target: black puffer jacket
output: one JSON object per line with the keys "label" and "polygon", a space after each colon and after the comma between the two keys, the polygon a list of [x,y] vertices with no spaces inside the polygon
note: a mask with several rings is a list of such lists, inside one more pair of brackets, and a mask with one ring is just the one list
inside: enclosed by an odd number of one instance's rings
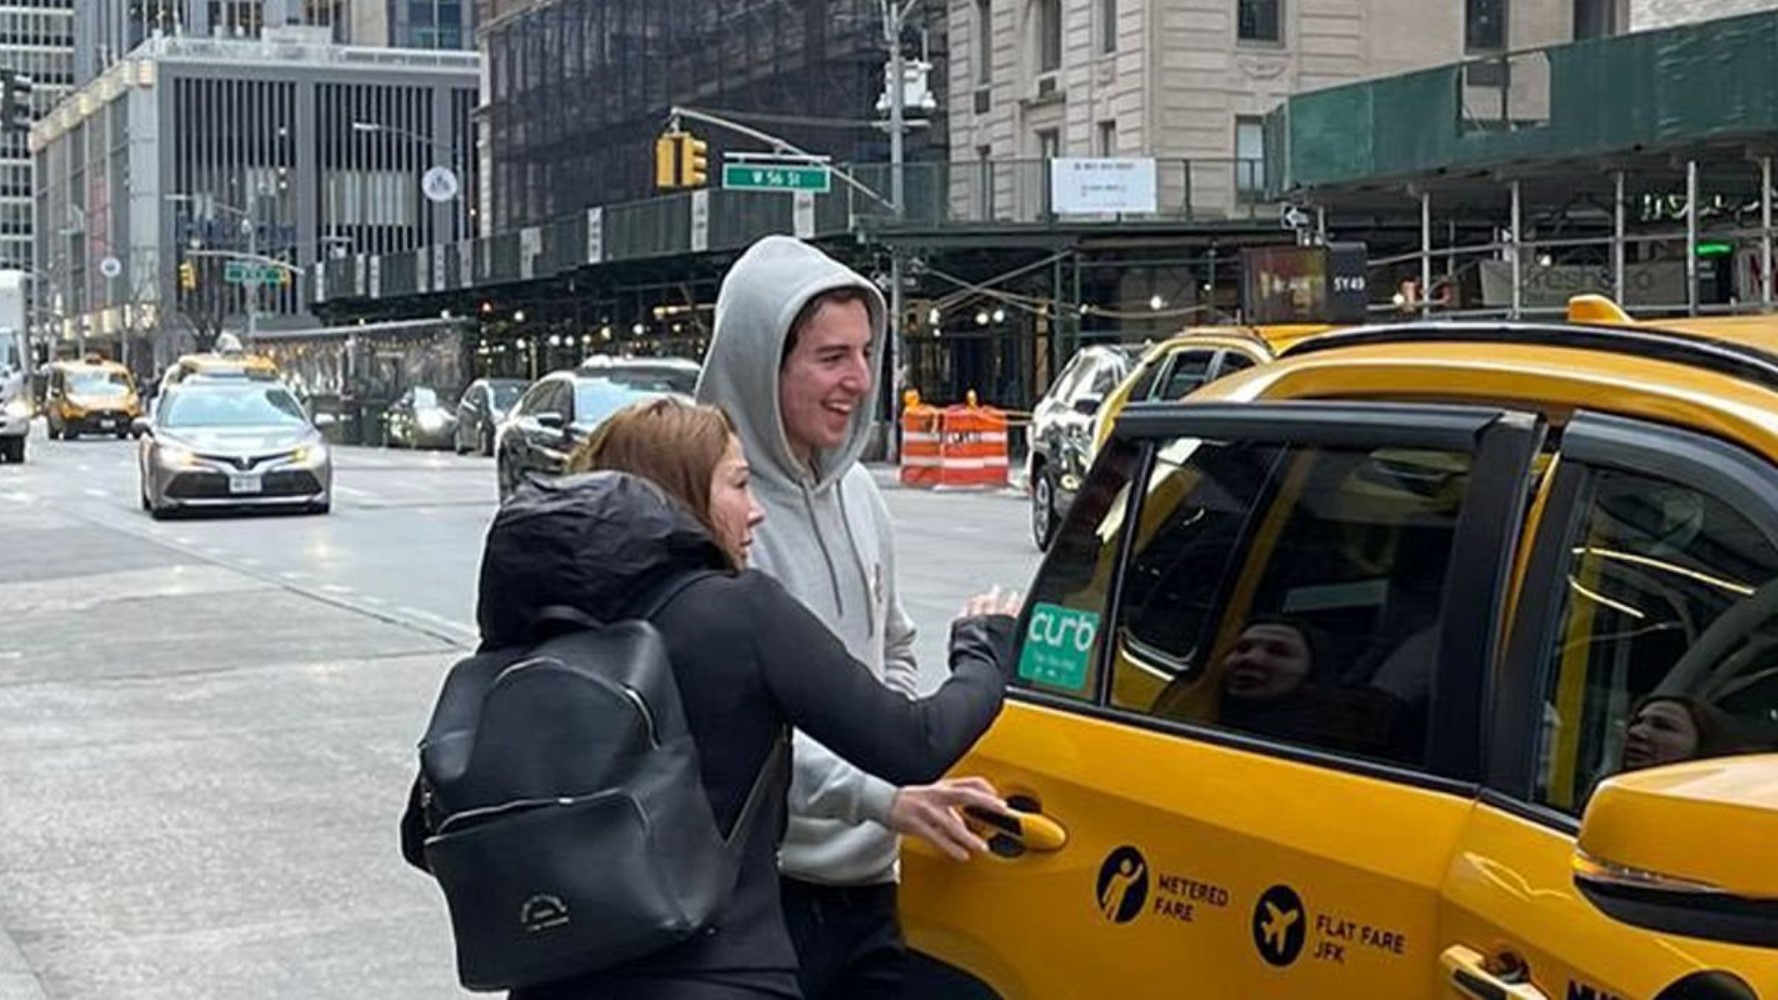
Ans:
{"label": "black puffer jacket", "polygon": [[[712,807],[725,828],[732,825],[782,726],[794,725],[862,768],[898,784],[930,783],[948,769],[988,727],[1000,707],[1014,620],[1000,616],[959,621],[952,630],[951,678],[928,698],[913,701],[884,686],[772,578],[751,571],[705,578],[680,591],[653,619],[668,647]],[[485,651],[525,645],[534,613],[548,605],[569,605],[603,621],[624,617],[674,576],[724,566],[722,553],[691,513],[642,479],[614,473],[594,473],[524,486],[498,513],[487,538],[481,574],[478,616]],[[652,996],[665,983],[692,980],[796,997],[795,958],[779,907],[775,852],[782,833],[789,766],[776,776],[771,806],[756,813],[730,910],[715,934],[652,956],[618,972],[522,993],[523,998]],[[422,868],[424,831],[418,810],[411,805],[403,823],[403,854]]]}

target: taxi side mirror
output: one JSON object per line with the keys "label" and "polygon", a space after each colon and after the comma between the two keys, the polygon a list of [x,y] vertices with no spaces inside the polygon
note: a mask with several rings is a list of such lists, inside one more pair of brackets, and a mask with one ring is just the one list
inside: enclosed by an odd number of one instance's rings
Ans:
{"label": "taxi side mirror", "polygon": [[1584,814],[1573,865],[1576,888],[1600,911],[1621,922],[1659,932],[1767,948],[1778,947],[1778,867],[1770,864],[1770,845],[1778,841],[1778,755],[1747,755],[1706,759],[1614,775],[1596,789]]}
{"label": "taxi side mirror", "polygon": [[328,412],[316,413],[313,419],[314,426],[320,429],[325,429],[334,426],[339,422],[337,417],[333,414]]}
{"label": "taxi side mirror", "polygon": [[1093,416],[1097,414],[1104,402],[1104,396],[1091,395],[1078,398],[1073,402],[1073,407],[1076,412],[1084,416]]}

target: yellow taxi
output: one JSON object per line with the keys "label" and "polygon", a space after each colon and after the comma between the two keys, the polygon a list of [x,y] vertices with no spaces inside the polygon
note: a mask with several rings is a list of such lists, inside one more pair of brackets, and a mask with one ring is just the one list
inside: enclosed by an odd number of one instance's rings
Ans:
{"label": "yellow taxi", "polygon": [[[1033,415],[1027,471],[1033,540],[1041,550],[1048,547],[1119,412],[1131,401],[1179,399],[1211,381],[1272,359],[1279,349],[1332,328],[1324,325],[1194,326],[1149,348],[1130,366],[1123,348],[1090,347],[1082,350],[1062,373]],[[1092,384],[1108,372],[1119,379],[1109,393]],[[1071,380],[1069,376],[1090,361],[1095,350],[1106,360]]]}
{"label": "yellow taxi", "polygon": [[49,438],[74,440],[84,433],[110,435],[121,439],[131,434],[133,421],[143,413],[135,382],[129,372],[122,364],[93,355],[79,360],[63,360],[51,364],[45,392],[44,410]]}
{"label": "yellow taxi", "polygon": [[1095,418],[1094,448],[1102,446],[1123,407],[1132,401],[1179,400],[1210,381],[1273,359],[1277,353],[1306,338],[1335,329],[1325,324],[1192,327],[1148,349],[1127,378],[1106,399]]}
{"label": "yellow taxi", "polygon": [[192,378],[229,378],[262,381],[277,381],[280,377],[280,372],[275,363],[263,356],[232,353],[205,353],[184,355],[167,368],[161,377],[160,385],[162,390]]}
{"label": "yellow taxi", "polygon": [[960,866],[915,843],[904,852],[902,914],[925,996],[1647,1000],[1778,997],[1778,667],[1778,355],[1740,343],[1632,326],[1412,323],[1325,333],[1285,348],[1278,359],[1203,386],[1186,401],[1126,406],[1029,591],[1013,689],[1003,716],[954,773],[988,777],[1021,813],[1017,821],[976,822],[994,853]]}

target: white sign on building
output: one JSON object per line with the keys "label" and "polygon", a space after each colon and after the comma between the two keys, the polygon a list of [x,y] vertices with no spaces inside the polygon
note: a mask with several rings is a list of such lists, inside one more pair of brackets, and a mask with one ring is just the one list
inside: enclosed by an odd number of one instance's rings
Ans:
{"label": "white sign on building", "polygon": [[1156,161],[1152,158],[1058,158],[1051,161],[1051,211],[1061,214],[1153,213],[1157,210],[1156,177]]}

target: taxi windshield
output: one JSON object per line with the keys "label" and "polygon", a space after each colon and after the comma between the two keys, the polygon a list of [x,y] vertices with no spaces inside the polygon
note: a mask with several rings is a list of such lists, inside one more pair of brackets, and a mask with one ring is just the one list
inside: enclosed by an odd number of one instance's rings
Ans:
{"label": "taxi windshield", "polygon": [[168,399],[163,418],[164,425],[170,428],[223,427],[307,424],[307,418],[302,406],[289,392],[281,388],[267,387],[226,391],[189,391],[176,393]]}
{"label": "taxi windshield", "polygon": [[128,375],[121,371],[97,369],[95,370],[72,370],[67,373],[68,391],[72,394],[84,396],[119,396],[127,394],[131,389]]}

